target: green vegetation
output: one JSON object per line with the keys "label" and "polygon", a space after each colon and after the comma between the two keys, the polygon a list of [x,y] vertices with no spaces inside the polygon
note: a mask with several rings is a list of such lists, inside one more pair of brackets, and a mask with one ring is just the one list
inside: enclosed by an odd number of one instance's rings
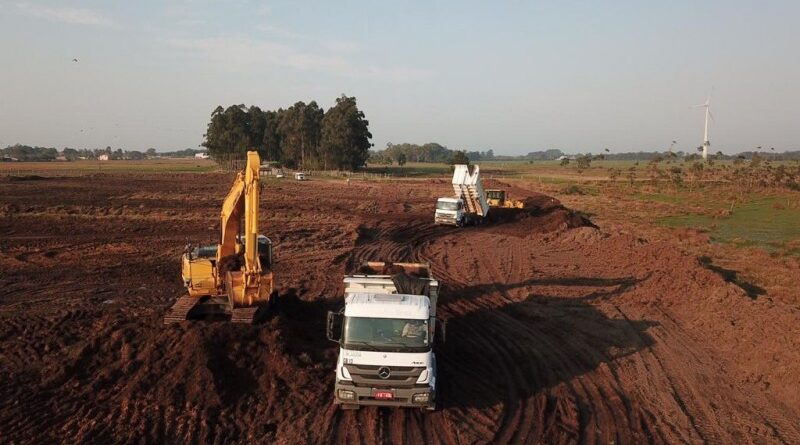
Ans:
{"label": "green vegetation", "polygon": [[393,176],[406,177],[433,177],[449,175],[453,172],[449,164],[431,163],[409,162],[401,166],[374,164],[368,164],[368,166],[363,170],[370,173],[389,174]]}
{"label": "green vegetation", "polygon": [[758,198],[735,206],[728,216],[716,217],[703,214],[694,214],[667,216],[661,219],[661,224],[670,227],[690,227],[708,231],[713,241],[730,243],[741,246],[758,246],[771,251],[784,249],[790,243],[795,240],[800,240],[800,209],[791,207],[786,198],[774,196]]}
{"label": "green vegetation", "polygon": [[221,163],[233,160],[243,159],[246,151],[256,149],[264,160],[277,162],[292,167],[307,169],[358,169],[366,164],[372,136],[368,129],[369,123],[357,106],[355,97],[343,96],[336,99],[336,105],[325,112],[315,101],[309,103],[299,102],[284,110],[264,111],[255,106],[234,105],[225,109],[219,106],[212,113],[203,144],[208,150],[211,157]]}
{"label": "green vegetation", "polygon": [[140,160],[164,157],[192,157],[197,153],[201,153],[201,150],[190,149],[161,153],[157,153],[154,148],[150,148],[143,152],[135,150],[124,150],[120,148],[114,150],[109,146],[104,149],[78,149],[66,147],[59,153],[55,147],[34,147],[17,144],[0,150],[0,160],[8,162],[36,162],[94,160],[104,156],[108,160]]}

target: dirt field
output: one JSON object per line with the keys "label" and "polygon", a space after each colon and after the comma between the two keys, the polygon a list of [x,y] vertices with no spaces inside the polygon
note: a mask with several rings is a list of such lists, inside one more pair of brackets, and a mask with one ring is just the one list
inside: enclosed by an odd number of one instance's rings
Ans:
{"label": "dirt field", "polygon": [[[656,242],[595,228],[550,197],[515,188],[514,197],[530,196],[536,206],[530,215],[507,217],[493,225],[460,229],[432,225],[434,196],[448,193],[449,181],[433,180],[345,184],[341,181],[267,182],[262,209],[264,232],[276,242],[276,277],[281,297],[280,311],[258,327],[196,321],[162,328],[161,317],[181,291],[178,260],[186,241],[212,242],[221,201],[231,177],[213,174],[114,174],[67,178],[14,180],[0,177],[0,431],[0,443],[349,443],[362,444],[443,443],[447,444],[510,443],[800,443],[800,309],[764,295],[754,299],[667,242]],[[443,285],[441,314],[448,320],[447,343],[438,355],[444,409],[437,412],[368,408],[353,412],[338,411],[331,403],[337,348],[324,337],[324,313],[341,305],[341,275],[364,260],[429,260]]]}

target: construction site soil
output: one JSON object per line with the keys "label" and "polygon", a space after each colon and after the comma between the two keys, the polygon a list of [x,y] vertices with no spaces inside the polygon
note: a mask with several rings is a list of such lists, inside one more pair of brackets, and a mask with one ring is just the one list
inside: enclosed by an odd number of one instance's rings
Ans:
{"label": "construction site soil", "polygon": [[[501,213],[489,224],[461,229],[432,224],[435,197],[453,193],[447,180],[370,182],[267,180],[261,205],[262,229],[276,244],[275,278],[281,304],[262,324],[251,326],[199,320],[162,327],[162,316],[182,291],[178,261],[186,242],[212,242],[218,230],[217,214],[232,177],[224,174],[101,174],[74,178],[0,178],[0,443],[130,443],[443,444],[800,443],[800,310],[764,295],[755,298],[670,244],[605,232],[552,198],[509,186],[514,198],[527,198],[528,209]],[[368,408],[341,412],[332,403],[337,346],[325,339],[325,313],[342,305],[342,275],[367,260],[430,262],[443,287],[439,314],[447,320],[447,342],[438,353],[441,409],[435,412],[409,409]]]}

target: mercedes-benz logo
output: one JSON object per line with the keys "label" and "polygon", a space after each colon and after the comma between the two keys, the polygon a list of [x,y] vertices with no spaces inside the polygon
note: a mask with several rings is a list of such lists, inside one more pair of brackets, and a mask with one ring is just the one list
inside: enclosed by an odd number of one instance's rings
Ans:
{"label": "mercedes-benz logo", "polygon": [[387,379],[390,377],[391,373],[390,369],[387,367],[382,367],[378,369],[378,376],[382,379]]}

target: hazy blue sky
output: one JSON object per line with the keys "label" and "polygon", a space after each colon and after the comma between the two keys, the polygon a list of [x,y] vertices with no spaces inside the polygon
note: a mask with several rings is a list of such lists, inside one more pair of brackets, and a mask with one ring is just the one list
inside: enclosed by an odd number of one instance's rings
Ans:
{"label": "hazy blue sky", "polygon": [[513,155],[551,147],[573,152],[609,148],[613,151],[665,149],[677,138],[677,149],[692,150],[702,142],[702,110],[688,107],[703,102],[712,88],[712,150],[737,151],[758,146],[800,150],[800,1],[526,2],[301,2],[217,1],[211,0],[42,2],[0,0],[0,145],[19,143],[50,146],[180,149],[199,145],[213,107],[238,103],[255,104],[268,109],[286,107],[299,100],[316,100],[327,109],[339,94],[355,95],[370,121],[376,149],[388,143],[437,141],[451,148],[489,149]]}

